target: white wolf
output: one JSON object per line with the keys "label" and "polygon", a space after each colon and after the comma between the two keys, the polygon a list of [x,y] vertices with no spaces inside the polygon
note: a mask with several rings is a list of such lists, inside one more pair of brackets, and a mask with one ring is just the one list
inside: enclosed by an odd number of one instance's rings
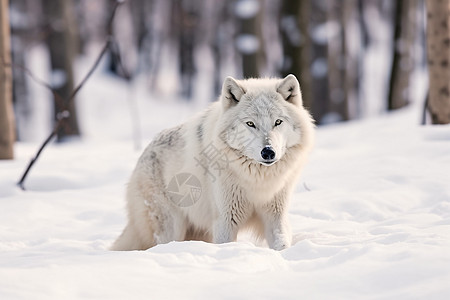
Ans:
{"label": "white wolf", "polygon": [[253,79],[238,81],[228,76],[224,82],[220,99],[198,116],[177,127],[160,132],[143,152],[131,177],[127,191],[128,225],[112,246],[112,250],[143,250],[161,243],[194,239],[217,243],[235,242],[239,230],[249,226],[261,237],[265,237],[270,248],[280,250],[290,246],[291,236],[287,215],[289,199],[299,174],[313,143],[314,127],[310,114],[303,108],[300,87],[295,75],[289,75],[283,79]]}

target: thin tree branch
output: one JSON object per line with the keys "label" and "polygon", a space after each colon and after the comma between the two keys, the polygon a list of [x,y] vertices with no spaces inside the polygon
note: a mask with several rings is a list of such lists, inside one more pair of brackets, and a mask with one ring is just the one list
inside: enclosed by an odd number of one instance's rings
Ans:
{"label": "thin tree branch", "polygon": [[55,99],[59,102],[63,103],[64,101],[62,97],[54,90],[52,86],[43,80],[34,75],[31,71],[22,65],[17,64],[13,63],[8,63],[3,60],[3,58],[0,58],[1,60],[0,62],[3,66],[12,68],[13,69],[18,69],[22,71],[27,74],[30,78],[38,84],[48,89],[53,95]]}

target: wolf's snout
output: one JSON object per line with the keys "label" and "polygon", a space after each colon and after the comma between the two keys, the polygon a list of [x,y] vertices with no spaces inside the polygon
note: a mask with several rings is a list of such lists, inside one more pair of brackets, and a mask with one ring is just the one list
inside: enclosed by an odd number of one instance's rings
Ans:
{"label": "wolf's snout", "polygon": [[263,148],[261,152],[261,157],[265,160],[273,160],[275,158],[276,154],[272,147],[266,146],[268,147]]}

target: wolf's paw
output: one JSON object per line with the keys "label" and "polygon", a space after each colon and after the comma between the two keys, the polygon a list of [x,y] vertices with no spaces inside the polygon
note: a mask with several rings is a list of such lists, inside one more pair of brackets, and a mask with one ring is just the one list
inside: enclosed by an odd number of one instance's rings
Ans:
{"label": "wolf's paw", "polygon": [[291,243],[289,239],[283,236],[284,237],[278,237],[280,238],[276,239],[275,240],[271,246],[271,248],[278,251],[283,250],[290,247],[291,245]]}

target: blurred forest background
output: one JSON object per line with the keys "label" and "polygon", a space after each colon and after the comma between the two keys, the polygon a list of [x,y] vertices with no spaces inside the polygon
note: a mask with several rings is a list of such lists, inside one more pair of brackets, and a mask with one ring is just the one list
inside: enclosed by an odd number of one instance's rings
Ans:
{"label": "blurred forest background", "polygon": [[[148,90],[161,101],[170,96],[193,102],[200,97],[212,101],[217,98],[223,79],[229,75],[239,78],[296,75],[300,82],[305,103],[319,125],[368,117],[415,103],[424,104],[428,87],[426,48],[426,6],[424,0],[244,0],[137,0],[121,1],[111,27],[107,27],[116,0],[10,0],[8,14],[0,23],[10,28],[14,108],[17,140],[23,139],[22,129],[33,108],[33,96],[29,91],[30,74],[28,74],[29,54],[36,47],[43,47],[49,58],[51,75],[47,84],[55,91],[54,120],[65,118],[68,122],[58,130],[58,138],[80,134],[77,122],[76,97],[63,111],[61,102],[69,98],[74,89],[74,66],[80,56],[95,56],[107,39],[109,43],[105,58],[108,67],[96,72],[108,72],[131,84],[139,77]],[[9,60],[3,55],[3,68]],[[1,0],[4,6],[8,1]]]}

